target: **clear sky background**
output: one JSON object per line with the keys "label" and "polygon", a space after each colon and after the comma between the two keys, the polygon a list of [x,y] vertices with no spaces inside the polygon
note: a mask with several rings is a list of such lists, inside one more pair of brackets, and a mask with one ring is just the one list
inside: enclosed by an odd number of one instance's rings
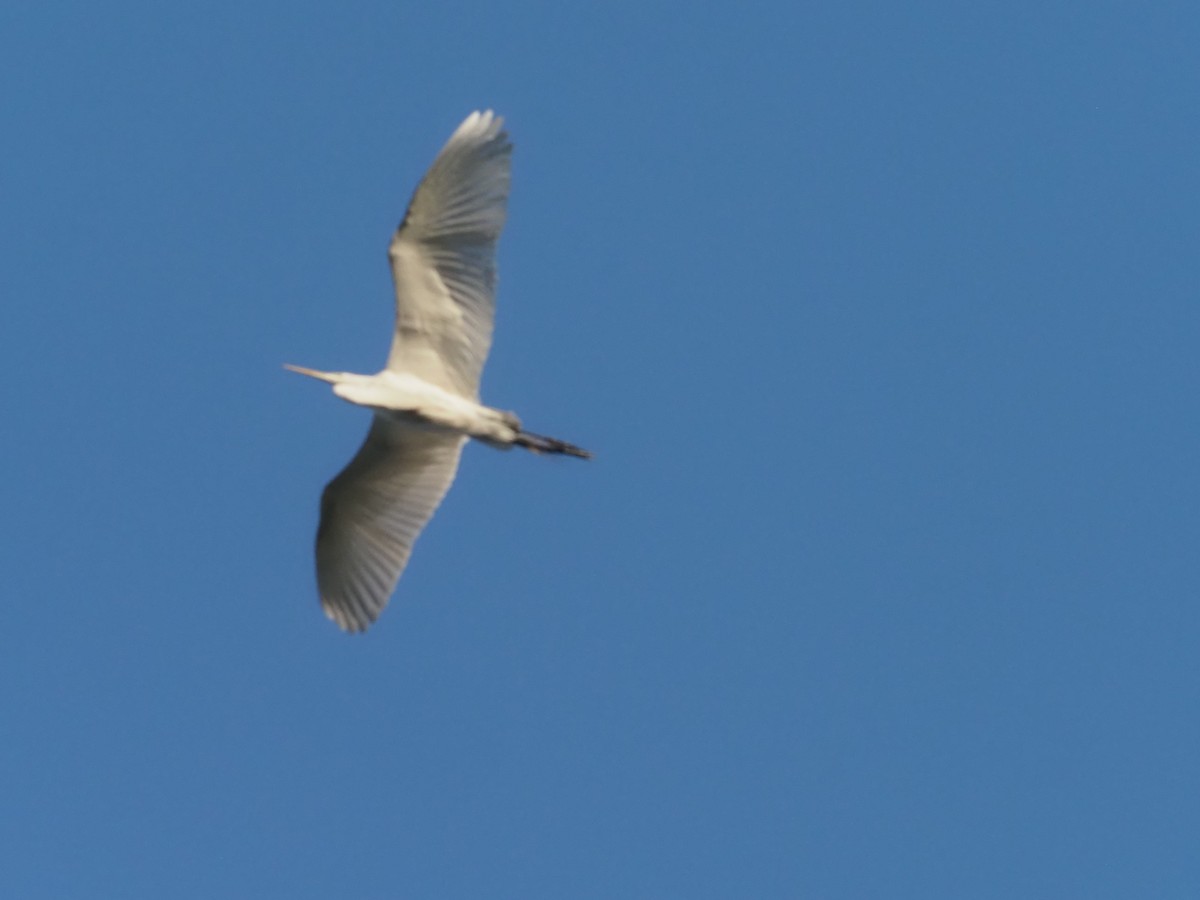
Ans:
{"label": "clear sky background", "polygon": [[[0,12],[0,289],[3,602],[0,611],[0,896],[18,898],[632,897],[1193,898],[1200,895],[1200,425],[1200,205],[1200,6],[1187,2],[390,3],[9,3]],[[472,447],[380,623],[363,637],[341,635],[317,607],[311,553],[320,489],[358,447],[370,418],[280,364],[374,372],[386,358],[393,308],[384,248],[419,177],[460,119],[481,106],[503,113],[516,146],[509,226],[501,243],[497,336],[482,393],[537,429],[596,450],[591,464]]]}

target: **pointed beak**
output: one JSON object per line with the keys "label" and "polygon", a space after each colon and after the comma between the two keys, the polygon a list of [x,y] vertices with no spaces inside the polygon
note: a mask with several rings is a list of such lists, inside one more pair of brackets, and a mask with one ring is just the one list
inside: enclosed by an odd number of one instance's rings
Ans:
{"label": "pointed beak", "polygon": [[305,375],[331,383],[337,383],[338,379],[335,373],[329,373],[298,366],[288,364],[284,364],[285,369]]}

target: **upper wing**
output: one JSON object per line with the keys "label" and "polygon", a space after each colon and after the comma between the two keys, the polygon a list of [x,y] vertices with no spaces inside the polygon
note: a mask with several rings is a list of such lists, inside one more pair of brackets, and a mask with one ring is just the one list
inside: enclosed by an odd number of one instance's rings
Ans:
{"label": "upper wing", "polygon": [[327,615],[346,631],[363,631],[376,619],[388,601],[405,566],[414,542],[449,489],[456,472],[464,437],[406,429],[377,415],[362,447],[348,465],[326,487],[322,495],[321,515],[316,544],[317,576],[322,605]]}
{"label": "upper wing", "polygon": [[480,374],[491,344],[496,280],[495,250],[505,219],[510,180],[512,146],[499,118],[489,111],[470,114],[444,146],[414,194],[404,220],[390,243],[389,252],[397,303],[396,331],[387,368],[411,373],[462,396],[477,399]]}

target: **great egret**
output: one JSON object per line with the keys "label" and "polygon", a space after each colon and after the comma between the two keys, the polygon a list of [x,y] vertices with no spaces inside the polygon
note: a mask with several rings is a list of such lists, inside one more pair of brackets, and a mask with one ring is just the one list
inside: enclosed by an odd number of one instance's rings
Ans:
{"label": "great egret", "polygon": [[469,114],[446,143],[415,192],[388,249],[396,296],[396,327],[386,368],[374,375],[319,371],[290,365],[285,368],[331,383],[336,396],[374,411],[374,419],[360,451],[323,491],[316,543],[317,580],[322,606],[328,617],[349,633],[365,630],[385,607],[407,562],[414,543],[454,480],[463,444],[471,437],[500,450],[518,446],[535,452],[589,458],[591,454],[573,444],[524,431],[516,415],[478,403],[480,374],[491,344],[496,279],[495,248],[506,218],[512,146],[499,118],[490,111]]}

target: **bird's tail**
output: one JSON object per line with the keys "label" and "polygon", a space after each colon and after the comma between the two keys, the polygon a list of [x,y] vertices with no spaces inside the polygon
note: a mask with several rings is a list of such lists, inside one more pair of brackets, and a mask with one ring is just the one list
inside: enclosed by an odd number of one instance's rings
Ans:
{"label": "bird's tail", "polygon": [[520,431],[513,441],[514,446],[519,446],[538,454],[555,454],[566,455],[584,459],[592,458],[591,452],[564,441],[528,432]]}

